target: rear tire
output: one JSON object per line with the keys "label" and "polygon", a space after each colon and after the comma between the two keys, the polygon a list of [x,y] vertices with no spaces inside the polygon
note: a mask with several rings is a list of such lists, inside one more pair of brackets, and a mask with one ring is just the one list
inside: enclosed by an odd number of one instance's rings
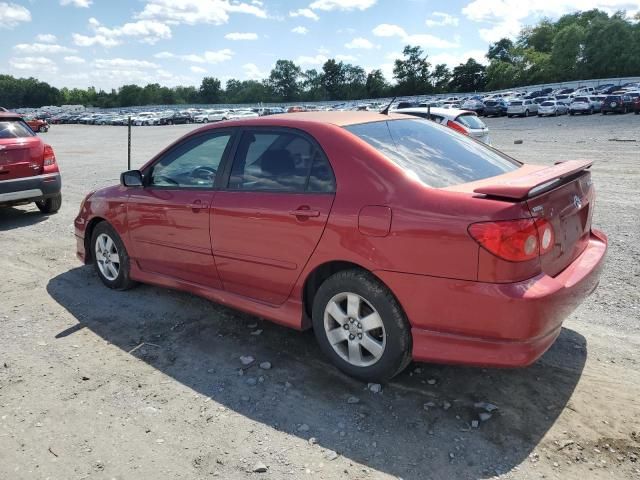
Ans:
{"label": "rear tire", "polygon": [[411,361],[412,343],[409,324],[400,306],[390,290],[371,274],[362,270],[354,269],[339,272],[328,278],[320,287],[314,298],[312,318],[315,336],[323,353],[328,356],[332,363],[346,374],[367,382],[386,382],[402,371]]}
{"label": "rear tire", "polygon": [[36,206],[42,213],[49,214],[54,214],[60,210],[62,202],[62,198],[61,194],[56,195],[56,196],[43,200],[35,202]]}
{"label": "rear tire", "polygon": [[121,239],[113,227],[104,220],[96,226],[92,233],[90,248],[95,269],[101,281],[109,288],[117,290],[126,290],[134,287],[137,283],[130,278],[130,259],[123,243]]}

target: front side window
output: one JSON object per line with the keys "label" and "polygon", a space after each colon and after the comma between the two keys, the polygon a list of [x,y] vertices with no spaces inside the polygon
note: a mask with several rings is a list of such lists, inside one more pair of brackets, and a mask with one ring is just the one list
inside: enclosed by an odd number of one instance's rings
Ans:
{"label": "front side window", "polygon": [[181,145],[171,151],[153,166],[151,172],[150,184],[154,186],[182,188],[213,188],[218,169],[228,144],[231,137],[230,133],[212,135],[203,135],[187,140]]}
{"label": "front side window", "polygon": [[332,192],[335,188],[333,172],[324,154],[314,142],[294,132],[246,131],[242,136],[234,158],[229,181],[229,189],[235,190],[258,191],[312,192]]}
{"label": "front side window", "polygon": [[349,131],[371,145],[410,174],[429,186],[439,188],[478,180],[499,175],[518,169],[521,165],[516,161],[467,137],[449,129],[421,119],[382,121],[363,124],[358,124],[344,127]]}

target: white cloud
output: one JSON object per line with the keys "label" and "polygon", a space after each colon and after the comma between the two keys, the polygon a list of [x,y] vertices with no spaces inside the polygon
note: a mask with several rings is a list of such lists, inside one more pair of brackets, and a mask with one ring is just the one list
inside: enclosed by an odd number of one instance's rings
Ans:
{"label": "white cloud", "polygon": [[123,43],[123,37],[135,38],[143,43],[154,44],[163,39],[170,39],[172,36],[172,32],[169,26],[161,22],[150,20],[143,20],[127,23],[119,27],[109,28],[101,25],[99,21],[94,18],[89,18],[89,25],[95,34],[90,36],[74,33],[72,36],[76,45],[84,47],[96,45],[100,45],[106,48],[112,47]]}
{"label": "white cloud", "polygon": [[206,69],[198,66],[191,66],[190,69],[193,73],[202,74],[206,73],[207,71]]}
{"label": "white cloud", "polygon": [[64,62],[68,64],[84,64],[85,60],[83,58],[76,56],[65,56],[64,58]]}
{"label": "white cloud", "polygon": [[454,37],[455,41],[453,42],[438,37],[430,34],[409,34],[400,26],[392,24],[380,24],[373,29],[373,34],[380,37],[398,37],[406,44],[417,45],[428,48],[457,48],[459,45],[459,37]]}
{"label": "white cloud", "polygon": [[329,11],[336,10],[348,11],[353,10],[366,10],[375,4],[377,0],[316,0],[308,6],[312,9],[317,10]]}
{"label": "white cloud", "polygon": [[54,43],[57,41],[57,37],[55,35],[51,34],[39,34],[35,37],[38,42],[47,43]]}
{"label": "white cloud", "polygon": [[491,27],[479,29],[479,33],[482,39],[488,42],[494,42],[503,37],[515,37],[521,29],[525,20],[529,23],[534,23],[536,19],[546,17],[557,18],[564,14],[576,11],[585,11],[597,8],[611,14],[619,10],[627,10],[628,14],[633,15],[640,10],[637,1],[629,0],[536,0],[525,2],[518,0],[473,0],[462,9],[462,13],[471,21],[491,23]]}
{"label": "white cloud", "polygon": [[356,37],[352,41],[345,44],[345,47],[349,49],[370,49],[374,48],[374,44],[367,39],[362,37]]}
{"label": "white cloud", "polygon": [[12,28],[23,22],[31,22],[31,14],[29,10],[23,6],[12,3],[0,2],[0,28]]}
{"label": "white cloud", "polygon": [[225,35],[225,38],[229,40],[236,40],[234,41],[243,40],[257,40],[259,36],[255,33],[245,33],[233,32],[235,33],[230,33]]}
{"label": "white cloud", "polygon": [[92,0],[60,0],[60,4],[63,6],[71,5],[76,7],[83,8],[87,8],[92,4]]}
{"label": "white cloud", "polygon": [[153,55],[155,57],[153,58],[163,59],[174,58],[175,56],[176,55],[172,53],[167,51],[162,51],[164,52],[160,52]]}
{"label": "white cloud", "polygon": [[37,57],[25,56],[27,57],[12,58],[8,61],[11,67],[18,70],[33,71],[38,71],[45,70],[50,72],[57,71],[57,64],[51,59],[44,57]]}
{"label": "white cloud", "polygon": [[296,63],[303,65],[323,65],[329,58],[322,54],[320,54],[313,56],[301,56],[297,58]]}
{"label": "white cloud", "polygon": [[258,66],[252,63],[248,63],[243,65],[244,74],[246,79],[251,80],[261,80],[267,77],[268,73],[260,70]]}
{"label": "white cloud", "polygon": [[335,59],[339,61],[350,62],[355,62],[357,59],[358,58],[352,55],[348,55],[338,54],[339,55],[335,55]]}
{"label": "white cloud", "polygon": [[96,68],[103,69],[120,69],[124,68],[147,69],[152,69],[159,68],[160,65],[144,60],[117,58],[112,58],[110,59],[97,59],[92,63]]}
{"label": "white cloud", "polygon": [[303,35],[306,35],[309,31],[306,27],[302,26],[297,26],[292,29],[291,32]]}
{"label": "white cloud", "polygon": [[311,19],[315,21],[319,20],[319,16],[309,8],[304,8],[294,11],[290,11],[289,14],[290,17],[303,17]]}
{"label": "white cloud", "polygon": [[37,43],[31,44],[18,44],[13,47],[15,51],[25,54],[49,54],[72,53],[77,51],[70,48],[55,44]]}
{"label": "white cloud", "polygon": [[154,54],[154,58],[161,59],[167,59],[176,58],[187,62],[204,64],[205,63],[215,64],[230,60],[234,54],[233,50],[227,49],[216,51],[206,51],[202,54],[193,54],[177,55],[173,53],[165,51]]}
{"label": "white cloud", "polygon": [[138,14],[138,18],[163,20],[171,24],[187,24],[192,25],[200,23],[219,25],[228,23],[230,13],[245,13],[261,18],[268,18],[261,2],[248,3],[239,1],[223,0],[146,0],[146,4],[143,10]]}
{"label": "white cloud", "polygon": [[432,18],[425,21],[425,24],[430,27],[445,26],[458,26],[459,22],[458,18],[449,14],[442,12],[432,12]]}
{"label": "white cloud", "polygon": [[469,58],[472,58],[482,64],[487,64],[486,51],[477,49],[475,50],[470,50],[459,53],[446,52],[428,56],[428,61],[434,66],[438,64],[446,64],[451,69],[452,69],[462,63],[466,63]]}

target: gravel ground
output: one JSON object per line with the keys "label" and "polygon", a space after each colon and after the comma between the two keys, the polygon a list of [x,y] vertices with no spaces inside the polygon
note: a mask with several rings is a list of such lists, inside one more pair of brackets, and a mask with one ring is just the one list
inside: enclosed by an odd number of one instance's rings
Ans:
{"label": "gravel ground", "polygon": [[[599,195],[594,223],[610,236],[610,252],[599,289],[566,322],[560,338],[539,362],[527,369],[499,370],[416,364],[377,393],[332,369],[321,355],[310,332],[298,333],[183,293],[147,286],[121,293],[105,289],[89,267],[80,266],[76,259],[72,223],[82,197],[92,189],[117,182],[119,173],[126,168],[126,129],[116,127],[54,126],[44,137],[56,150],[63,174],[65,203],[57,216],[41,216],[33,206],[0,210],[0,267],[5,279],[0,286],[0,479],[199,479],[203,478],[446,479],[508,478],[519,479],[640,479],[640,354],[640,207],[636,198],[640,184],[640,116],[600,116],[487,120],[494,145],[521,160],[546,164],[573,158],[594,158],[593,177]],[[194,126],[135,128],[133,166],[140,165],[162,147]],[[254,362],[244,367],[239,357],[254,356]]]}

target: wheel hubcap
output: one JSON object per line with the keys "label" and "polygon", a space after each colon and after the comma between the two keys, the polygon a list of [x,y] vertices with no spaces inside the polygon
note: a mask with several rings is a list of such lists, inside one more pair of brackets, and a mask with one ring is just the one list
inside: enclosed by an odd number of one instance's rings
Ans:
{"label": "wheel hubcap", "polygon": [[345,292],[336,295],[329,301],[325,309],[324,318],[325,334],[335,352],[343,359],[352,365],[360,367],[366,367],[375,364],[383,355],[386,344],[386,335],[380,315],[370,303],[358,294]]}
{"label": "wheel hubcap", "polygon": [[103,233],[97,237],[95,247],[95,258],[100,271],[103,276],[110,281],[114,281],[118,276],[120,268],[120,261],[119,256],[115,242],[108,235]]}

